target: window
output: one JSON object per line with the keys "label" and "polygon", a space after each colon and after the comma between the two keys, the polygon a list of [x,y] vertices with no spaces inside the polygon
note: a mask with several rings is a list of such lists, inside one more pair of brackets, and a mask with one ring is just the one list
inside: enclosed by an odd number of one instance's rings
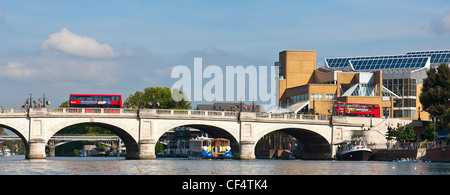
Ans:
{"label": "window", "polygon": [[302,101],[308,101],[308,94],[301,94],[300,97],[300,101],[304,102]]}
{"label": "window", "polygon": [[326,100],[336,100],[337,98],[336,99],[336,94],[326,94]]}
{"label": "window", "polygon": [[311,100],[323,100],[323,94],[311,94]]}

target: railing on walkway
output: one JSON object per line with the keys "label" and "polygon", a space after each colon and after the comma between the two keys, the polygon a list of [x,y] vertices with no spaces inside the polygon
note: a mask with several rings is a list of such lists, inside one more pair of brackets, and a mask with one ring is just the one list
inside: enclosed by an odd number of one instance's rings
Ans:
{"label": "railing on walkway", "polygon": [[[142,110],[127,108],[59,108],[0,108],[0,116],[5,115],[22,115],[30,113],[50,114],[54,115],[55,114],[97,114],[104,115],[127,114],[135,114],[140,113],[141,115],[172,116],[202,117],[227,118],[234,118],[239,116],[239,112],[225,111],[190,110],[155,109],[140,109]],[[269,119],[300,120],[330,121],[330,115],[311,115],[287,113],[283,114],[279,113],[249,112],[241,112],[241,118]]]}
{"label": "railing on walkway", "polygon": [[[68,134],[66,135],[56,135],[52,136],[50,140],[59,140],[57,141],[66,140],[76,141],[81,140],[91,140],[108,141],[112,141],[110,140],[116,141],[120,139],[118,135],[104,134]],[[4,135],[0,135],[0,141],[11,140],[21,140],[21,138],[19,136],[15,135],[10,135],[6,136]]]}
{"label": "railing on walkway", "polygon": [[[450,139],[443,139],[441,140],[432,141],[414,142],[402,142],[398,141],[394,143],[389,142],[385,144],[387,145],[385,146],[380,147],[384,149],[395,150],[415,150],[421,148],[431,149],[435,149],[444,148],[450,146]],[[380,149],[375,147],[371,149]]]}

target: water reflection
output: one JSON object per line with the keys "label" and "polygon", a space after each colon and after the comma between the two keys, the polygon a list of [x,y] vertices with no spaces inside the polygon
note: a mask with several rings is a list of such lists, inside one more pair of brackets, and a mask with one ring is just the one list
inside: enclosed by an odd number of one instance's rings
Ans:
{"label": "water reflection", "polygon": [[129,175],[188,175],[192,174],[199,175],[419,175],[442,174],[450,174],[450,163],[386,162],[374,161],[364,162],[336,161],[314,161],[292,160],[256,160],[252,161],[230,160],[198,160],[176,159],[138,160],[124,160],[124,158],[81,157],[53,157],[41,160],[25,160],[24,156],[19,156],[0,157],[0,174],[39,175],[116,175],[124,174]]}

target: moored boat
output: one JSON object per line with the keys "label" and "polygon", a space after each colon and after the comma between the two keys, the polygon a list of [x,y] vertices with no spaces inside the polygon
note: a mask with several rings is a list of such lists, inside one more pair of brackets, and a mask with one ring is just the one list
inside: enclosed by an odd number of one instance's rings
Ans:
{"label": "moored boat", "polygon": [[196,137],[198,138],[192,139],[191,139],[189,143],[190,151],[188,154],[188,158],[191,159],[229,159],[233,158],[232,152],[231,151],[230,142],[228,139],[220,138]]}
{"label": "moored boat", "polygon": [[367,161],[370,157],[372,153],[372,151],[367,145],[362,138],[358,138],[348,141],[343,141],[335,145],[339,145],[336,154],[336,159],[339,160],[360,161]]}

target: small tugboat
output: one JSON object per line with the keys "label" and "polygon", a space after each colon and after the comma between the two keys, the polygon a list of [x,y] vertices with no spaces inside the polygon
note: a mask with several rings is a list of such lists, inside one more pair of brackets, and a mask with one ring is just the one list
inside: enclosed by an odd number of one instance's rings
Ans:
{"label": "small tugboat", "polygon": [[349,141],[343,141],[335,145],[338,145],[338,149],[336,153],[336,159],[339,160],[360,161],[367,161],[371,155],[372,154],[372,150],[371,149],[367,147],[366,143],[364,142],[362,138],[356,138]]}
{"label": "small tugboat", "polygon": [[189,143],[190,151],[188,154],[188,158],[191,159],[229,159],[233,158],[233,156],[231,150],[230,143],[229,139],[219,138],[198,137],[195,139],[191,139]]}

